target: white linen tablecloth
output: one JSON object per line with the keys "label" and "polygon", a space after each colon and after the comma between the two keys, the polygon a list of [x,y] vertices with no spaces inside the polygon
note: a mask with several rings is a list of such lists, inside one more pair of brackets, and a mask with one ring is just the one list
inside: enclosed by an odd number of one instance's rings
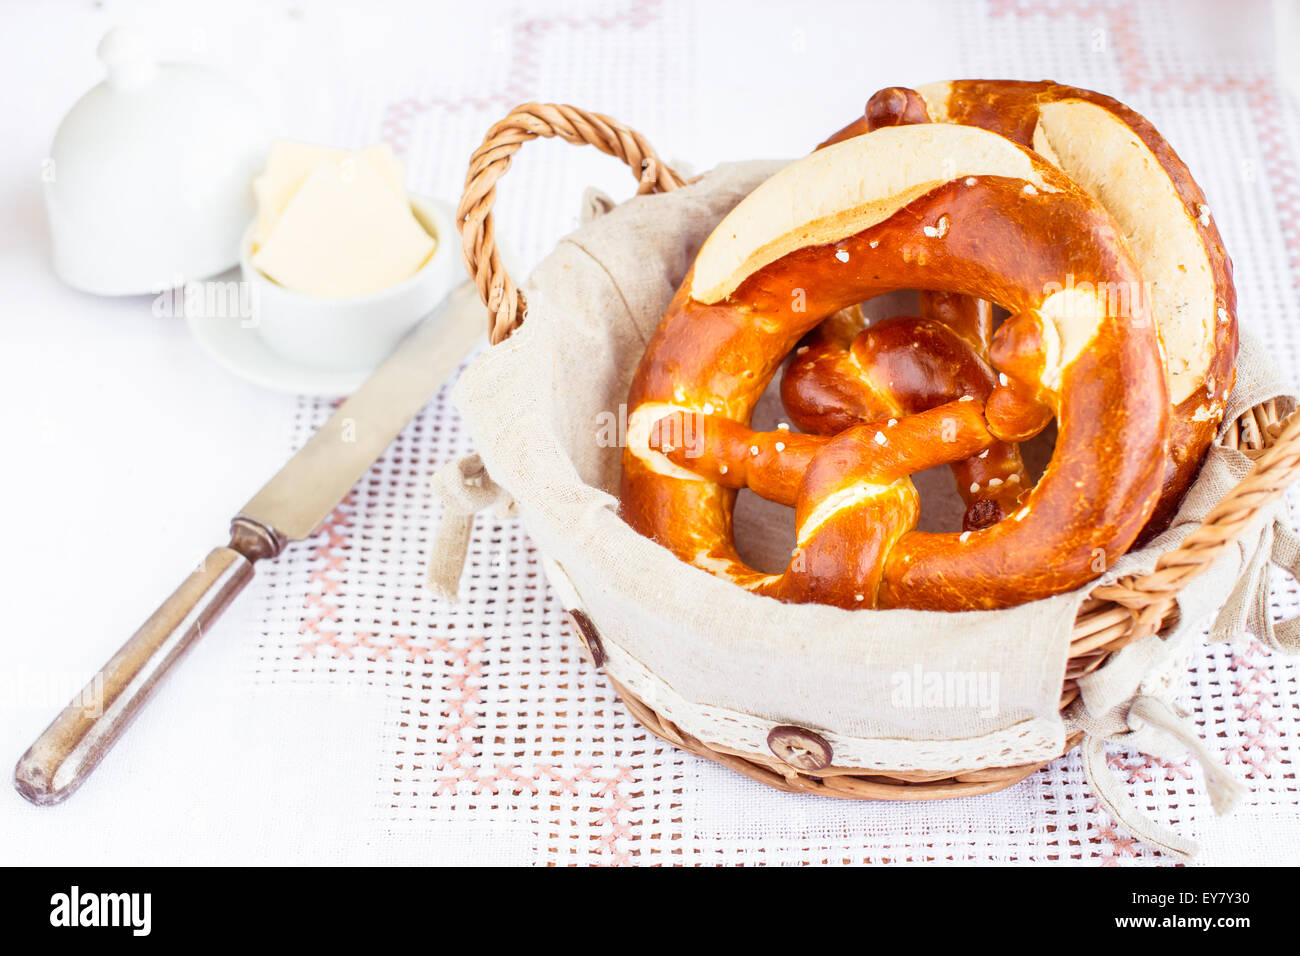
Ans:
{"label": "white linen tablecloth", "polygon": [[[410,188],[456,201],[469,153],[492,122],[522,100],[570,102],[614,115],[643,132],[665,157],[699,172],[722,159],[797,156],[854,116],[877,87],[967,76],[1054,79],[1113,93],[1157,122],[1204,185],[1236,266],[1242,326],[1262,337],[1289,375],[1300,367],[1300,148],[1297,103],[1276,78],[1271,5],[1057,0],[879,3],[690,3],[683,0],[575,0],[563,3],[429,2],[341,5],[288,2],[24,4],[0,3],[0,80],[9,91],[0,166],[4,427],[3,662],[0,666],[0,756],[8,767],[74,691],[225,532],[227,518],[329,414],[329,402],[276,395],[247,384],[207,360],[179,320],[154,317],[148,297],[107,300],[68,291],[51,276],[40,167],[62,112],[100,76],[93,49],[106,28],[123,22],[146,28],[168,55],[222,65],[259,92],[291,137],[354,146],[388,138],[408,163]],[[573,639],[518,523],[481,516],[470,556],[470,600],[440,605],[422,585],[437,510],[426,488],[437,466],[472,449],[443,391],[314,537],[265,567],[228,616],[197,647],[82,791],[58,808],[34,809],[7,788],[0,798],[0,863],[579,863],[1064,862],[1137,866],[1170,862],[1132,840],[1087,790],[1077,753],[995,796],[928,804],[843,802],[779,794],[659,742],[635,724]],[[1151,818],[1201,837],[1203,863],[1299,863],[1300,666],[1254,645],[1205,647],[1193,662],[1184,704],[1251,794],[1231,817],[1213,818],[1196,768],[1111,749],[1110,763]],[[525,146],[499,193],[499,228],[526,269],[575,223],[584,186],[630,195],[628,172],[597,152],[549,142]],[[1277,612],[1296,613],[1297,583],[1277,578]]]}

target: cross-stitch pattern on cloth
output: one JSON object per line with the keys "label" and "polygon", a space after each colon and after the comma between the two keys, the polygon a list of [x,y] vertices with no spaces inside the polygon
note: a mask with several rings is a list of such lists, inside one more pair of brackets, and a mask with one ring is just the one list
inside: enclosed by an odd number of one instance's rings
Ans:
{"label": "cross-stitch pattern on cloth", "polygon": [[[701,759],[674,750],[636,726],[573,635],[519,523],[486,513],[477,518],[459,604],[439,603],[422,584],[438,510],[427,487],[437,467],[472,450],[443,389],[311,539],[265,570],[256,671],[261,681],[377,687],[394,704],[376,771],[372,825],[419,828],[459,824],[491,834],[482,858],[539,863],[776,864],[910,862],[1082,862],[1095,865],[1160,865],[1170,860],[1131,838],[1090,793],[1075,752],[1011,789],[985,797],[921,804],[844,802],[776,793]],[[1241,40],[1240,63],[1199,55],[1198,38],[1182,24],[1190,5],[993,0],[950,5],[964,39],[961,62],[934,65],[944,76],[1050,77],[1114,94],[1155,121],[1205,186],[1235,265],[1242,326],[1262,338],[1282,370],[1300,368],[1300,183],[1296,104],[1273,78],[1267,4],[1244,19],[1263,26]],[[514,103],[561,89],[572,102],[598,107],[647,132],[666,156],[689,156],[694,120],[686,108],[701,73],[687,65],[698,12],[688,2],[593,3],[559,17],[506,20],[498,40],[512,52],[468,87],[428,85],[370,105],[355,119],[369,137],[392,140],[408,165],[412,188],[442,196],[458,195],[467,156],[436,147],[449,139],[473,142]],[[1215,820],[1192,761],[1169,763],[1111,746],[1107,760],[1138,808],[1159,824],[1199,835],[1205,861],[1291,862],[1300,837],[1293,756],[1300,745],[1300,666],[1253,643],[1201,647],[1180,703],[1250,792],[1232,818]],[[575,220],[592,159],[547,165],[544,181],[501,200],[501,241],[526,261],[536,261]],[[330,403],[303,399],[289,441],[296,448],[328,416]],[[1275,614],[1294,614],[1300,603],[1296,583],[1274,573]],[[654,73],[654,83],[615,83],[634,50],[637,71]]]}

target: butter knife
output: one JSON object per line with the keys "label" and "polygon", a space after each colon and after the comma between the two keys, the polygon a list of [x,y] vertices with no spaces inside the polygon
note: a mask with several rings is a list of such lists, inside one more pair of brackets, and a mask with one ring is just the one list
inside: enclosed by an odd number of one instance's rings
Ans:
{"label": "butter knife", "polygon": [[[290,543],[310,536],[471,351],[484,329],[483,309],[471,282],[457,286],[427,318],[411,331],[366,383],[342,404],[302,448],[232,519],[230,543],[214,549],[51,723],[16,763],[14,785],[22,797],[39,806],[60,803],[76,790],[104,757],[168,672],[252,580],[255,562],[275,558]],[[92,699],[103,706],[87,707]]]}

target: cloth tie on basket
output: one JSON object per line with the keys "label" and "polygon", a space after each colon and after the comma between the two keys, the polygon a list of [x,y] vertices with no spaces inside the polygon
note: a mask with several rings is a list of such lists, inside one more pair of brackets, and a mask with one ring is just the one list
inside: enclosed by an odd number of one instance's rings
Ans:
{"label": "cloth tie on basket", "polygon": [[[1211,640],[1240,641],[1248,630],[1273,649],[1295,653],[1300,647],[1300,618],[1275,623],[1270,612],[1269,565],[1275,564],[1295,577],[1300,573],[1300,539],[1288,528],[1282,501],[1265,510],[1255,530],[1247,530],[1195,585],[1178,594],[1180,620],[1170,633],[1150,635],[1112,655],[1104,667],[1079,679],[1081,695],[1063,714],[1068,728],[1086,733],[1081,749],[1084,774],[1103,806],[1135,836],[1182,860],[1197,854],[1198,843],[1150,820],[1133,805],[1123,781],[1108,770],[1104,748],[1107,741],[1159,758],[1176,760],[1189,753],[1201,765],[1211,806],[1218,815],[1228,813],[1246,790],[1228,772],[1222,758],[1200,740],[1190,719],[1169,702],[1176,697],[1201,628],[1197,623],[1212,615]],[[1176,523],[1143,551],[1126,556],[1103,580],[1150,569],[1158,555],[1171,549],[1201,523],[1225,491],[1247,475],[1253,463],[1242,452],[1220,446],[1211,447],[1197,482],[1182,504]],[[1238,387],[1251,401],[1278,388],[1259,363],[1257,344],[1248,339],[1240,361]]]}
{"label": "cloth tie on basket", "polygon": [[1166,739],[1157,745],[1145,744],[1152,750],[1186,750],[1197,760],[1203,771],[1212,807],[1220,815],[1228,813],[1245,793],[1245,788],[1230,775],[1220,756],[1206,747],[1188,721],[1164,701],[1153,695],[1139,694],[1125,711],[1118,707],[1104,719],[1095,718],[1079,699],[1065,713],[1067,722],[1084,729],[1086,734],[1081,749],[1085,777],[1104,808],[1136,837],[1182,860],[1192,859],[1200,849],[1197,842],[1150,820],[1135,807],[1119,778],[1107,768],[1105,749],[1106,741],[1132,744],[1125,738],[1139,734],[1146,736],[1163,735]]}
{"label": "cloth tie on basket", "polygon": [[471,537],[474,514],[494,506],[499,516],[506,517],[513,513],[513,499],[489,477],[480,456],[473,454],[446,464],[435,473],[431,482],[432,490],[444,506],[430,557],[428,573],[428,585],[440,599],[451,602],[456,600]]}
{"label": "cloth tie on basket", "polygon": [[1300,583],[1300,539],[1281,517],[1262,528],[1259,542],[1250,561],[1210,634],[1212,641],[1239,642],[1247,632],[1254,634],[1270,649],[1291,654],[1300,653],[1300,616],[1275,622],[1270,608],[1269,567],[1274,565]]}

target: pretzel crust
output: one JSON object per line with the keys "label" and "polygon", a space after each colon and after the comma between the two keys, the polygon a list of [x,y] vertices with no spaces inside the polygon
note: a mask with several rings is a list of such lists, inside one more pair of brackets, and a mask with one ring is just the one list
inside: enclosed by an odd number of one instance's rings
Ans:
{"label": "pretzel crust", "polygon": [[[977,129],[934,135],[931,125],[881,129],[802,159],[755,190],[714,230],[647,347],[629,391],[629,442],[623,457],[621,504],[625,521],[687,561],[751,589],[787,600],[812,600],[852,607],[875,606],[954,610],[1005,607],[1079,587],[1130,546],[1156,506],[1164,471],[1170,405],[1155,328],[1110,314],[1091,289],[1141,282],[1138,267],[1115,223],[1078,185],[1033,152]],[[1019,512],[991,527],[959,535],[917,532],[905,489],[867,481],[863,493],[892,495],[877,524],[862,521],[863,497],[838,499],[814,478],[832,447],[861,449],[861,428],[815,453],[797,495],[796,522],[818,514],[818,533],[836,536],[819,555],[816,573],[764,575],[744,565],[732,542],[731,512],[737,492],[650,445],[650,427],[676,412],[718,416],[747,427],[753,408],[786,354],[818,322],[844,308],[888,291],[917,288],[952,292],[996,302],[1013,314],[992,338],[991,363],[1008,381],[991,389],[986,409],[966,401],[962,417],[978,412],[983,432],[972,445],[964,429],[948,444],[922,426],[939,421],[926,412],[899,430],[902,459],[923,462],[945,443],[944,461],[967,457],[1019,424],[1025,412],[1046,407],[1059,421],[1055,456]],[[877,138],[918,153],[940,142],[970,150],[955,157],[957,177],[935,182],[931,163],[844,185],[881,152]],[[999,168],[1010,145],[1022,175],[971,172],[972,164]],[[803,187],[820,179],[833,187],[811,195]],[[822,506],[828,498],[845,506],[844,518]],[[877,468],[879,461],[852,459],[845,467]],[[1064,289],[1067,274],[1081,285]]]}

